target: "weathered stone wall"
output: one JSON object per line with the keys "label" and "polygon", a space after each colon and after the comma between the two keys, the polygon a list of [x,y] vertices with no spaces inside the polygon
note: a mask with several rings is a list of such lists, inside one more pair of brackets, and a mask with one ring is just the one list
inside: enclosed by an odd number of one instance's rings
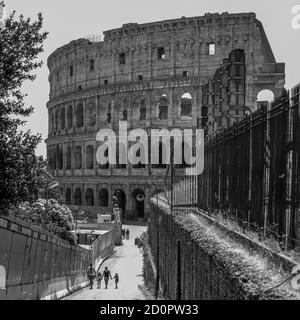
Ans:
{"label": "weathered stone wall", "polygon": [[[181,299],[207,300],[218,299],[234,300],[241,299],[294,299],[299,298],[295,292],[291,293],[288,286],[274,290],[265,295],[260,295],[263,291],[279,283],[289,272],[280,274],[280,266],[269,261],[267,255],[263,257],[254,248],[246,250],[243,242],[240,246],[235,240],[227,240],[226,231],[218,230],[208,224],[199,223],[197,219],[188,213],[181,213],[177,211],[171,216],[167,205],[159,201],[158,205],[155,199],[151,199],[151,213],[148,227],[150,243],[154,258],[159,260],[159,274],[161,291],[168,299],[178,299],[178,283],[180,283]],[[180,240],[180,259],[178,259],[177,248]],[[291,268],[293,263],[286,261],[287,269]],[[178,273],[179,263],[181,269],[179,282]]]}
{"label": "weathered stone wall", "polygon": [[[118,133],[119,120],[127,120],[128,129],[143,128],[148,132],[155,128],[197,128],[201,116],[202,96],[202,85],[212,79],[216,70],[233,49],[245,50],[246,64],[246,106],[254,106],[258,90],[269,88],[277,95],[281,92],[284,79],[284,64],[277,64],[261,24],[256,18],[254,13],[224,14],[207,14],[202,17],[185,18],[142,24],[128,24],[116,29],[104,32],[105,40],[96,42],[86,39],[75,40],[53,52],[48,59],[50,91],[50,99],[47,105],[49,118],[49,135],[46,141],[50,171],[60,183],[68,205],[78,206],[80,210],[90,211],[93,215],[110,210],[112,197],[118,189],[125,194],[124,214],[126,218],[134,218],[146,219],[149,212],[148,202],[155,189],[163,187],[165,168],[154,168],[149,165],[137,169],[130,164],[123,168],[111,165],[106,168],[98,166],[95,155],[100,143],[96,141],[96,133],[103,128],[112,129]],[[137,212],[135,194],[140,189],[145,195],[144,210]],[[187,113],[182,113],[182,97],[187,94],[190,96],[191,110]],[[104,188],[107,193],[107,205],[103,206],[98,194]],[[167,109],[166,115],[161,116],[160,104],[163,96]],[[76,201],[76,192],[80,197],[80,201]],[[211,44],[215,47],[210,52]]]}

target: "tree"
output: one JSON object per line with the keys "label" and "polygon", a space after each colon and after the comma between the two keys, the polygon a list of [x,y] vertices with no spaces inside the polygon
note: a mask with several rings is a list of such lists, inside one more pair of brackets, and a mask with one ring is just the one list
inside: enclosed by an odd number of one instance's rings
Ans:
{"label": "tree", "polygon": [[[41,32],[43,21],[42,15],[38,13],[37,20],[33,22],[29,19],[25,19],[23,15],[16,19],[14,11],[6,20],[4,26],[0,25],[0,183],[0,214],[7,213],[10,207],[24,201],[33,201],[35,197],[37,185],[36,184],[39,159],[35,155],[35,150],[37,145],[41,140],[40,135],[35,135],[31,134],[30,130],[26,132],[20,131],[20,127],[26,122],[22,119],[29,116],[33,111],[33,106],[25,106],[24,98],[27,96],[21,92],[21,88],[24,81],[33,81],[36,76],[32,72],[36,69],[42,66],[42,62],[37,60],[38,55],[43,51],[43,43],[47,36],[47,32]],[[0,6],[5,5],[1,1]]]}

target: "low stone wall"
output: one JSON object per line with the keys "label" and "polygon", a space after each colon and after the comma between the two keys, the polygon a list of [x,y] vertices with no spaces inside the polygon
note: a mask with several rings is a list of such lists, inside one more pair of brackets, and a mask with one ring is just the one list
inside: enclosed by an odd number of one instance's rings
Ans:
{"label": "low stone wall", "polygon": [[[187,213],[180,210],[174,210],[172,216],[167,205],[160,200],[157,204],[157,199],[151,199],[151,211],[148,228],[149,232],[149,240],[152,252],[158,266],[161,293],[168,299],[199,300],[224,299],[228,300],[247,299],[299,299],[299,294],[291,289],[289,283],[266,294],[262,294],[262,292],[276,285],[288,275],[288,270],[284,270],[281,265],[277,265],[278,257],[274,258],[272,252],[262,255],[260,250],[256,250],[256,245],[247,249],[246,240],[241,246],[238,238],[234,239],[224,230],[193,213],[191,208]],[[287,259],[284,269],[290,269],[294,264]]]}

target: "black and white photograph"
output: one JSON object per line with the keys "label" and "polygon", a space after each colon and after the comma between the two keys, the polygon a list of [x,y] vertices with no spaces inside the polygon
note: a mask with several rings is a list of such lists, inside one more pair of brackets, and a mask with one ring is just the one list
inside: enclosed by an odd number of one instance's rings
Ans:
{"label": "black and white photograph", "polygon": [[19,300],[43,300],[44,313],[53,308],[50,302],[73,310],[74,316],[79,305],[71,301],[87,300],[85,309],[96,311],[89,319],[164,315],[199,317],[205,301],[252,300],[258,301],[300,300],[300,0],[273,1],[269,0],[238,1],[163,0],[97,0],[77,1],[0,0],[0,300],[13,311]]}

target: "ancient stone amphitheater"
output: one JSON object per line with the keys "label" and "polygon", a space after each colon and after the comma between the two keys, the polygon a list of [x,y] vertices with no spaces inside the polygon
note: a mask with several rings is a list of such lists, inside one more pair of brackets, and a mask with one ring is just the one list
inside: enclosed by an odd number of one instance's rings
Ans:
{"label": "ancient stone amphitheater", "polygon": [[[281,93],[285,79],[284,64],[276,62],[261,22],[257,20],[254,13],[229,14],[222,13],[141,24],[129,23],[119,28],[104,32],[104,39],[91,38],[75,40],[53,52],[48,59],[50,90],[50,98],[47,105],[49,117],[49,135],[46,141],[49,164],[49,170],[59,182],[67,204],[74,209],[82,209],[93,215],[99,212],[110,212],[112,204],[112,197],[116,195],[123,210],[123,217],[129,219],[147,219],[148,211],[148,200],[155,191],[162,188],[164,184],[166,169],[165,165],[98,165],[95,154],[99,143],[96,139],[96,134],[100,129],[109,128],[118,132],[119,120],[127,120],[128,129],[142,128],[148,131],[154,128],[206,128],[207,135],[227,126],[244,116],[245,112],[256,108],[257,94],[264,89],[270,89],[276,97]],[[217,85],[221,95],[216,95]]]}

